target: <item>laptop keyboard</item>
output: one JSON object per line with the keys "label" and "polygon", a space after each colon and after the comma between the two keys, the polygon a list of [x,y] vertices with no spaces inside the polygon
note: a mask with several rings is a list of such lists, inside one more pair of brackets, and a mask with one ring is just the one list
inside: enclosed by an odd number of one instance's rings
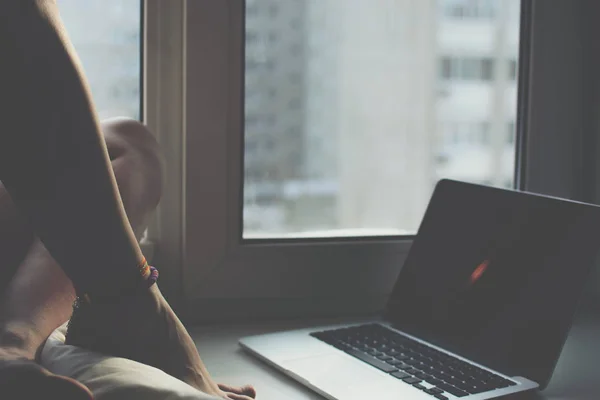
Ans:
{"label": "laptop keyboard", "polygon": [[369,324],[345,328],[311,333],[312,336],[331,345],[360,360],[441,400],[450,399],[449,395],[461,397],[516,385],[516,383],[418,342],[378,324]]}

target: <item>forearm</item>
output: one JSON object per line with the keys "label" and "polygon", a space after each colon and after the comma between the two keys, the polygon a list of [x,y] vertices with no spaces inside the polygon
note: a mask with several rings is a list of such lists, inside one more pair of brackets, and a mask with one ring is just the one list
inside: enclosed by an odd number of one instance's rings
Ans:
{"label": "forearm", "polygon": [[[106,278],[106,285],[113,269],[122,277],[130,271],[132,279],[136,268],[123,268],[127,265],[135,266],[142,257],[123,209],[87,84],[80,64],[63,28],[54,1],[10,0],[8,4],[0,7],[0,51],[3,66],[0,115],[3,122],[0,138],[0,176],[16,205],[28,220],[51,254],[80,288]],[[97,268],[79,268],[82,263],[96,265]],[[88,271],[97,271],[97,276],[91,277]]]}

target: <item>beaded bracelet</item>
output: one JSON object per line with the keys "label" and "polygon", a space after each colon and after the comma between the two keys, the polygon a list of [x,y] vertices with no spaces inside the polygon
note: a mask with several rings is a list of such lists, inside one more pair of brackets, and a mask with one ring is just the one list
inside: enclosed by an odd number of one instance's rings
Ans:
{"label": "beaded bracelet", "polygon": [[157,282],[159,276],[159,272],[158,271],[155,267],[149,266],[150,271],[150,275],[147,279],[148,287],[150,287]]}
{"label": "beaded bracelet", "polygon": [[139,266],[139,269],[140,273],[144,279],[147,279],[150,275],[150,266],[144,256],[142,259],[142,261]]}
{"label": "beaded bracelet", "polygon": [[148,287],[150,287],[157,282],[159,275],[158,270],[154,267],[149,265],[146,259],[144,257],[139,267],[140,273],[144,279],[145,279],[148,284]]}

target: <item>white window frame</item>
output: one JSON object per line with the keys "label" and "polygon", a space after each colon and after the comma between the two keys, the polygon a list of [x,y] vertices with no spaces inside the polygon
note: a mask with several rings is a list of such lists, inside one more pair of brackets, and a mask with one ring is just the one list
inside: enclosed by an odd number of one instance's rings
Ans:
{"label": "white window frame", "polygon": [[[156,133],[167,160],[165,193],[154,224],[149,231],[149,238],[157,243],[156,262],[161,269],[161,288],[184,316],[193,321],[238,318],[309,316],[372,313],[383,307],[410,247],[412,237],[396,237],[248,242],[241,242],[242,219],[243,151],[244,0],[183,0],[146,0],[146,121]],[[519,188],[571,198],[581,198],[587,191],[600,200],[600,188],[590,191],[582,173],[585,132],[597,132],[597,118],[588,101],[596,96],[583,81],[593,75],[591,67],[581,74],[586,59],[585,52],[594,46],[594,35],[585,36],[599,24],[583,23],[590,14],[584,7],[598,7],[586,2],[523,0],[519,82],[519,98],[516,183]],[[600,174],[600,164],[594,164],[594,174]]]}

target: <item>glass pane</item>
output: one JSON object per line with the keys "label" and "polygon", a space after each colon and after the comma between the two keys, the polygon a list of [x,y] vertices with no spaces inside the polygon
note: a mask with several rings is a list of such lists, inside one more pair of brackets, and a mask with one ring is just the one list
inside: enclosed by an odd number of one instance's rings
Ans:
{"label": "glass pane", "polygon": [[140,90],[141,52],[140,44],[141,24],[141,0],[57,0],[61,16],[71,39],[83,65],[100,118],[123,116],[139,119],[141,114]]}
{"label": "glass pane", "polygon": [[436,181],[443,177],[504,187],[512,187],[515,164],[515,133],[520,0],[247,0],[246,31],[244,238],[259,238],[392,235],[415,234]]}

